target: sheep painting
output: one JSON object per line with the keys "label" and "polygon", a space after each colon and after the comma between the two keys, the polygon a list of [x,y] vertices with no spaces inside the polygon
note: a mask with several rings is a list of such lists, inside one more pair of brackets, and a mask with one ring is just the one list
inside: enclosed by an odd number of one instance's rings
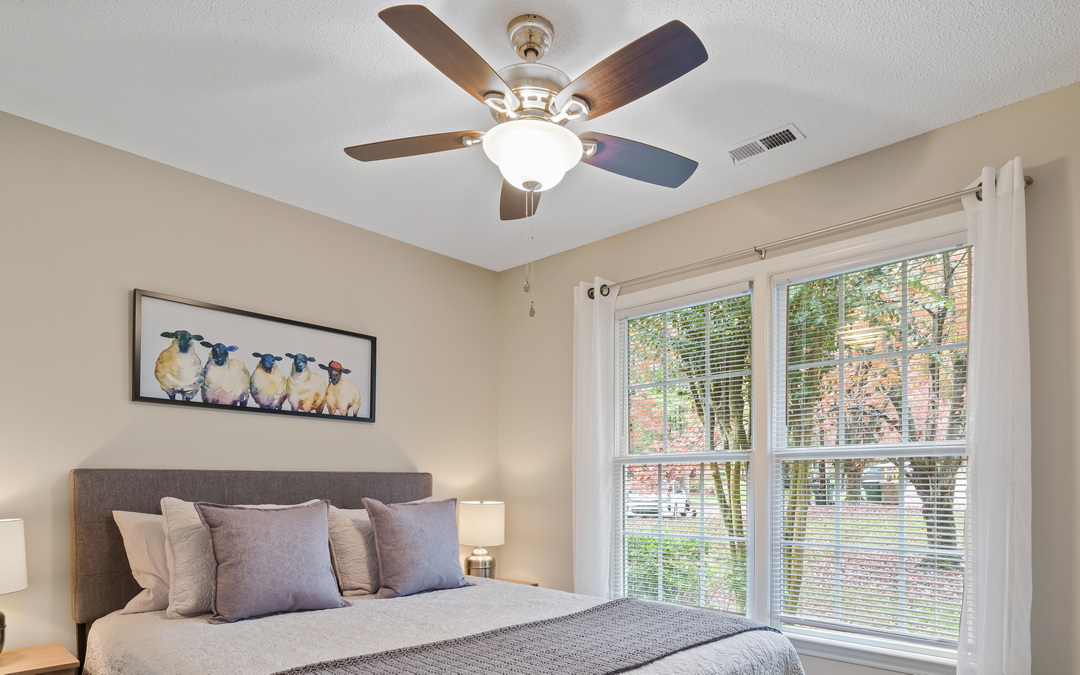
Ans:
{"label": "sheep painting", "polygon": [[368,335],[296,321],[135,289],[134,294],[134,334],[131,401],[247,412],[297,416],[365,422],[375,421],[375,373],[376,339]]}
{"label": "sheep painting", "polygon": [[207,403],[242,407],[246,406],[249,395],[250,375],[246,367],[241,361],[229,358],[229,353],[237,351],[238,347],[204,341],[200,345],[211,349],[210,355],[203,370],[202,377],[201,393],[203,401]]}
{"label": "sheep painting", "polygon": [[192,348],[192,343],[203,339],[201,335],[194,335],[184,329],[171,332],[161,332],[161,337],[172,338],[171,344],[161,352],[156,361],[154,373],[161,388],[171,400],[175,400],[176,396],[180,394],[182,401],[191,401],[200,388],[203,366],[201,360]]}
{"label": "sheep painting", "polygon": [[317,361],[314,357],[310,357],[302,353],[293,354],[286,353],[286,357],[293,359],[293,366],[287,382],[287,399],[292,410],[295,411],[321,413],[325,403],[326,383],[319,375],[308,368],[308,363]]}
{"label": "sheep painting", "polygon": [[270,354],[262,354],[255,352],[251,355],[260,359],[250,377],[250,392],[253,400],[261,409],[280,410],[288,395],[287,380],[283,373],[278,369],[276,362],[281,361],[283,357]]}
{"label": "sheep painting", "polygon": [[328,365],[319,364],[320,368],[328,372],[329,383],[326,390],[326,407],[329,415],[355,416],[359,413],[361,397],[358,386],[351,380],[343,380],[340,375],[352,373],[350,369],[343,368],[339,362],[331,360]]}

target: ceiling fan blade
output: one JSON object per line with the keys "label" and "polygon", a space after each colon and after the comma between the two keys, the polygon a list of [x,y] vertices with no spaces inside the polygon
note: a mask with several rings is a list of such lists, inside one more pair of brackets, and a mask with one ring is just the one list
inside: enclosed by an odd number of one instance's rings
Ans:
{"label": "ceiling fan blade", "polygon": [[581,161],[601,169],[637,180],[671,188],[679,187],[693,174],[698,166],[698,162],[656,147],[619,137],[592,132],[584,132],[578,135],[582,141],[592,141],[596,143],[596,150],[592,155],[583,157]]}
{"label": "ceiling fan blade", "polygon": [[426,7],[419,5],[402,5],[387,8],[379,12],[379,17],[410,46],[445,75],[478,100],[484,102],[484,95],[495,91],[504,96],[511,111],[520,107],[520,100],[490,65],[485,61],[459,36]]}
{"label": "ceiling fan blade", "polygon": [[469,147],[465,144],[464,139],[482,139],[483,131],[462,131],[396,139],[348,147],[343,150],[350,156],[361,161],[372,161],[432,153]]}
{"label": "ceiling fan blade", "polygon": [[523,218],[529,215],[534,215],[541,195],[540,191],[529,193],[518,189],[504,180],[502,187],[500,201],[500,220],[514,220]]}
{"label": "ceiling fan blade", "polygon": [[668,23],[629,44],[600,62],[580,76],[559,93],[554,102],[556,108],[561,111],[574,95],[586,100],[590,108],[588,119],[594,119],[648,94],[675,80],[705,62],[709,58],[704,46],[693,31],[680,21],[675,20]]}

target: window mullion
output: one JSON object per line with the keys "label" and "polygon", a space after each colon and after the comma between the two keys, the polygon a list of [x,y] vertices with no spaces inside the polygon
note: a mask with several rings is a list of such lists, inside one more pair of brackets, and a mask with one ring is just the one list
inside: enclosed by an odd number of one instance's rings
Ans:
{"label": "window mullion", "polygon": [[769,288],[769,278],[762,274],[754,279],[752,299],[752,344],[751,403],[753,426],[748,472],[748,532],[751,536],[748,545],[747,586],[747,612],[749,617],[767,624],[771,624],[772,574],[771,548],[772,542],[770,508],[772,502],[771,471],[773,434],[777,432],[770,423],[774,407],[772,365],[777,353],[770,348],[781,303],[777,294],[762,290]]}

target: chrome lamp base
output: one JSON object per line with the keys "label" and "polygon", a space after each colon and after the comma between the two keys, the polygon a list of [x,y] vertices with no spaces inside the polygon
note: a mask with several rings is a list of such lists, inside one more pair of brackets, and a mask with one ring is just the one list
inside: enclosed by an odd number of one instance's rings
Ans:
{"label": "chrome lamp base", "polygon": [[493,578],[495,570],[495,559],[489,555],[487,550],[481,547],[474,549],[473,554],[465,558],[465,570],[467,575],[489,578]]}

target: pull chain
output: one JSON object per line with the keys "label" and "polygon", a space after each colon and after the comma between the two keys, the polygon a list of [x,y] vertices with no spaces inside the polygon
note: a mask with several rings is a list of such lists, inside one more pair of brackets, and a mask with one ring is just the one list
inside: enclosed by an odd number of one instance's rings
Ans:
{"label": "pull chain", "polygon": [[[530,276],[535,275],[535,268],[532,259],[532,246],[533,242],[532,225],[532,217],[535,206],[534,196],[535,194],[535,189],[527,189],[525,193],[526,204],[525,225],[527,262],[524,267],[524,277],[523,291],[527,294],[531,292]],[[536,313],[534,301],[530,300],[529,316],[534,317]]]}

